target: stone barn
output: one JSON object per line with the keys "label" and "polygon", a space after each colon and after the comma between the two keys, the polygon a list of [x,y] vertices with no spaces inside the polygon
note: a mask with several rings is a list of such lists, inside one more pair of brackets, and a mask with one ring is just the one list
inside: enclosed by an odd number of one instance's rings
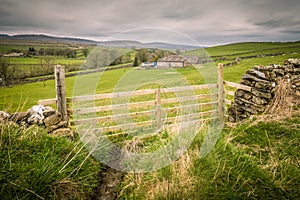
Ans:
{"label": "stone barn", "polygon": [[182,56],[178,55],[169,55],[166,57],[162,58],[157,61],[157,68],[160,69],[178,68],[183,68],[189,66],[190,64],[186,58]]}

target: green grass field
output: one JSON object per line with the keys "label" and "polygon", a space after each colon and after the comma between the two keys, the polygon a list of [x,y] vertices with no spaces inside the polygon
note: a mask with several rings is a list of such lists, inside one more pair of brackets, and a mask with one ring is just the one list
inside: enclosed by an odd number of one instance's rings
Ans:
{"label": "green grass field", "polygon": [[[20,66],[27,65],[40,65],[42,60],[46,57],[44,56],[38,56],[40,57],[22,58],[11,58],[9,59],[11,64],[18,65],[22,65]],[[54,58],[50,60],[54,63],[52,64],[59,64],[63,65],[68,64],[81,64],[86,60],[82,58],[72,58],[56,57],[52,57]]]}
{"label": "green grass field", "polygon": [[[38,100],[42,99],[55,98],[55,85],[54,80],[46,81],[46,87],[43,87],[43,83],[40,82],[14,86],[10,88],[0,88],[0,110],[13,111],[18,109],[25,110],[36,104]],[[300,58],[300,53],[289,53],[285,55],[272,57],[265,57],[246,59],[241,60],[239,64],[224,68],[224,79],[228,81],[239,82],[242,76],[247,70],[251,69],[256,65],[281,64],[288,58]],[[275,43],[266,43],[266,45],[254,43],[250,43],[250,48],[247,43],[228,45],[224,47],[224,51],[221,51],[222,47],[212,47],[207,49],[214,55],[222,53],[224,54],[242,52],[248,52],[252,47],[257,50],[258,49],[275,47],[279,45],[284,46],[299,44],[297,43],[280,44]],[[122,69],[105,72],[97,88],[97,93],[108,93],[113,91],[113,87],[124,74],[123,68]],[[192,68],[179,69],[181,74],[189,79],[191,85],[202,83],[199,77]],[[216,64],[205,64],[206,68],[202,68],[200,71],[204,77],[215,76],[210,78],[210,80],[216,80],[216,75],[215,70],[205,72],[205,69],[214,68]],[[75,77],[71,77],[66,79],[67,89],[67,96],[72,96]],[[153,71],[149,70],[145,71],[137,69],[135,77],[144,76],[155,76],[155,70],[153,75]],[[69,62],[74,63],[81,61],[80,59],[61,59],[61,64]],[[92,74],[84,75],[85,79],[92,79],[101,75],[101,73]],[[32,62],[36,62],[40,61],[36,58],[22,58],[26,63],[28,59]],[[231,45],[235,50],[229,51]],[[298,48],[293,50],[299,50]]]}
{"label": "green grass field", "polygon": [[[237,43],[219,46],[205,48],[205,49],[210,56],[229,56],[233,54],[249,55],[253,55],[253,53],[257,54],[273,52],[277,52],[277,50],[282,51],[293,49],[296,45],[297,51],[299,51],[300,42],[246,42],[244,43]],[[188,54],[197,55],[199,54],[199,50],[195,50],[188,52]],[[200,52],[202,52],[201,49]]]}

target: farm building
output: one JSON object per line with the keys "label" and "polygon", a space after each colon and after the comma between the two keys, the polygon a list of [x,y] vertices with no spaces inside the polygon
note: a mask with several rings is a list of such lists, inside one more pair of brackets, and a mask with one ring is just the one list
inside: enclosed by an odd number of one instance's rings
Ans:
{"label": "farm building", "polygon": [[162,58],[157,61],[157,68],[161,69],[176,68],[181,68],[189,66],[190,64],[186,58],[182,56],[178,55],[169,55],[166,57]]}
{"label": "farm building", "polygon": [[196,57],[198,56],[188,55],[183,56],[185,57],[190,64],[199,64],[200,62],[200,58]]}

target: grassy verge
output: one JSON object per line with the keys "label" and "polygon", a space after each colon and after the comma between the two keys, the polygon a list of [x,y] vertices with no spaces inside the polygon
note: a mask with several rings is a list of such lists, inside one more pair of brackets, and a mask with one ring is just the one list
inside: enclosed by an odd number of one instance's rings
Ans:
{"label": "grassy verge", "polygon": [[0,198],[3,199],[88,199],[93,194],[93,190],[98,184],[98,174],[100,170],[99,164],[91,158],[86,150],[81,148],[82,146],[79,142],[75,142],[64,138],[54,137],[47,134],[45,130],[34,126],[27,129],[20,128],[11,124],[1,124],[0,131]]}
{"label": "grassy verge", "polygon": [[228,126],[223,130],[222,135],[212,152],[203,158],[199,158],[199,148],[203,140],[203,133],[199,133],[188,151],[178,160],[171,165],[156,172],[144,174],[127,174],[120,190],[120,198],[123,199],[300,199],[300,194],[299,190],[300,182],[300,165],[299,160],[300,141],[299,132],[300,114],[280,121],[261,122],[249,122],[239,125],[234,128]]}

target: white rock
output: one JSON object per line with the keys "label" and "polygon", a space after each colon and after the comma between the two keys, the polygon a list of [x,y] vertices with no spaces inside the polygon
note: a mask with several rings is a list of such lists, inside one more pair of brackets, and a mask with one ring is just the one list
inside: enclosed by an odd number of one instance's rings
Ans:
{"label": "white rock", "polygon": [[0,121],[3,121],[9,119],[9,117],[12,116],[8,113],[4,111],[0,111]]}
{"label": "white rock", "polygon": [[45,109],[45,107],[41,105],[38,105],[34,106],[31,108],[34,113],[39,113],[42,117],[43,112]]}
{"label": "white rock", "polygon": [[28,123],[31,124],[37,124],[42,125],[43,123],[44,116],[39,114],[40,113],[35,113],[31,115],[27,120]]}

